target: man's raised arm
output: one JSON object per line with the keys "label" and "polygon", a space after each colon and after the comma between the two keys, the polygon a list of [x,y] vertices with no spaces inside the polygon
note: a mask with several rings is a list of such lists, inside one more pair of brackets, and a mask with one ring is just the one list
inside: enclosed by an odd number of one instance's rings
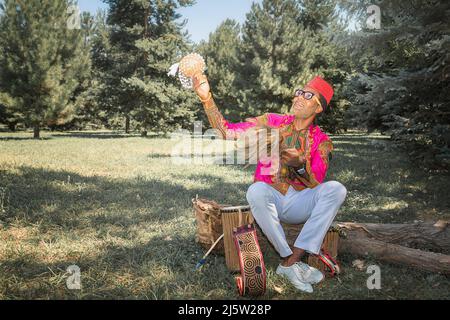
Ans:
{"label": "man's raised arm", "polygon": [[239,139],[240,135],[248,129],[257,125],[264,125],[267,117],[264,115],[257,117],[247,118],[245,122],[235,123],[231,123],[225,120],[215,103],[211,93],[209,83],[205,75],[202,74],[193,78],[194,89],[201,101],[211,126],[218,131],[223,139]]}

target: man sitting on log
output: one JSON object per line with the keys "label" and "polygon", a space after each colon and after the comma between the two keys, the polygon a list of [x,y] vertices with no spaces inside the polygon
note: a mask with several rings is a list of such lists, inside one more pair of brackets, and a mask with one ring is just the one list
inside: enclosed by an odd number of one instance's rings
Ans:
{"label": "man sitting on log", "polygon": [[[245,122],[233,123],[226,121],[218,109],[211,94],[209,84],[205,74],[194,77],[194,88],[203,105],[211,126],[219,131],[223,139],[236,139],[248,129],[256,126],[269,128],[280,129],[282,138],[280,166],[276,174],[267,174],[267,166],[271,165],[258,160],[253,184],[249,187],[246,196],[256,222],[283,259],[275,272],[288,278],[297,289],[308,292],[314,291],[311,285],[321,281],[324,276],[320,271],[300,261],[305,252],[319,254],[324,238],[347,194],[347,189],[338,181],[329,181],[322,183],[326,175],[330,153],[334,149],[330,139],[314,122],[315,117],[327,108],[333,95],[333,89],[331,85],[318,76],[313,79],[303,88],[295,91],[290,113],[283,114],[267,113],[257,117],[248,118]],[[305,223],[291,250],[280,222],[291,224]]]}

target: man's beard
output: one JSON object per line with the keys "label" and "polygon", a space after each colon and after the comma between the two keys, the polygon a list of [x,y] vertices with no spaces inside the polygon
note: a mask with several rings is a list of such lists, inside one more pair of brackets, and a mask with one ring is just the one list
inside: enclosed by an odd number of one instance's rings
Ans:
{"label": "man's beard", "polygon": [[[304,110],[304,106],[301,106],[302,109],[299,110],[294,108],[294,106],[297,104],[293,104],[291,107],[291,114],[295,115],[296,118],[302,119],[306,119],[310,117],[311,115],[312,114],[307,114],[305,108]],[[300,106],[299,104],[296,105]]]}

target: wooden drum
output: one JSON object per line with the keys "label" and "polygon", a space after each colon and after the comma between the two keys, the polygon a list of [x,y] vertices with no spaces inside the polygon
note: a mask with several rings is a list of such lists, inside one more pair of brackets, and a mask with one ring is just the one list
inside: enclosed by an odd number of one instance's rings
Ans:
{"label": "wooden drum", "polygon": [[236,206],[224,207],[220,209],[220,214],[222,218],[222,224],[224,236],[224,246],[226,265],[230,271],[239,271],[240,269],[239,259],[233,237],[233,230],[236,228],[253,223],[254,219],[252,215],[250,210],[250,206],[247,205],[243,206]]}

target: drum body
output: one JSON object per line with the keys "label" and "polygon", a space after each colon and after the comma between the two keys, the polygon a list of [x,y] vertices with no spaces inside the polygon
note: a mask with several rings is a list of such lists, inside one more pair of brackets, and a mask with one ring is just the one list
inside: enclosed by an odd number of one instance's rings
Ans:
{"label": "drum body", "polygon": [[249,206],[235,206],[231,207],[225,207],[220,210],[221,215],[222,219],[222,223],[224,238],[224,248],[226,264],[230,271],[239,271],[240,269],[239,259],[233,237],[233,230],[245,225],[252,224],[254,220],[250,210]]}

